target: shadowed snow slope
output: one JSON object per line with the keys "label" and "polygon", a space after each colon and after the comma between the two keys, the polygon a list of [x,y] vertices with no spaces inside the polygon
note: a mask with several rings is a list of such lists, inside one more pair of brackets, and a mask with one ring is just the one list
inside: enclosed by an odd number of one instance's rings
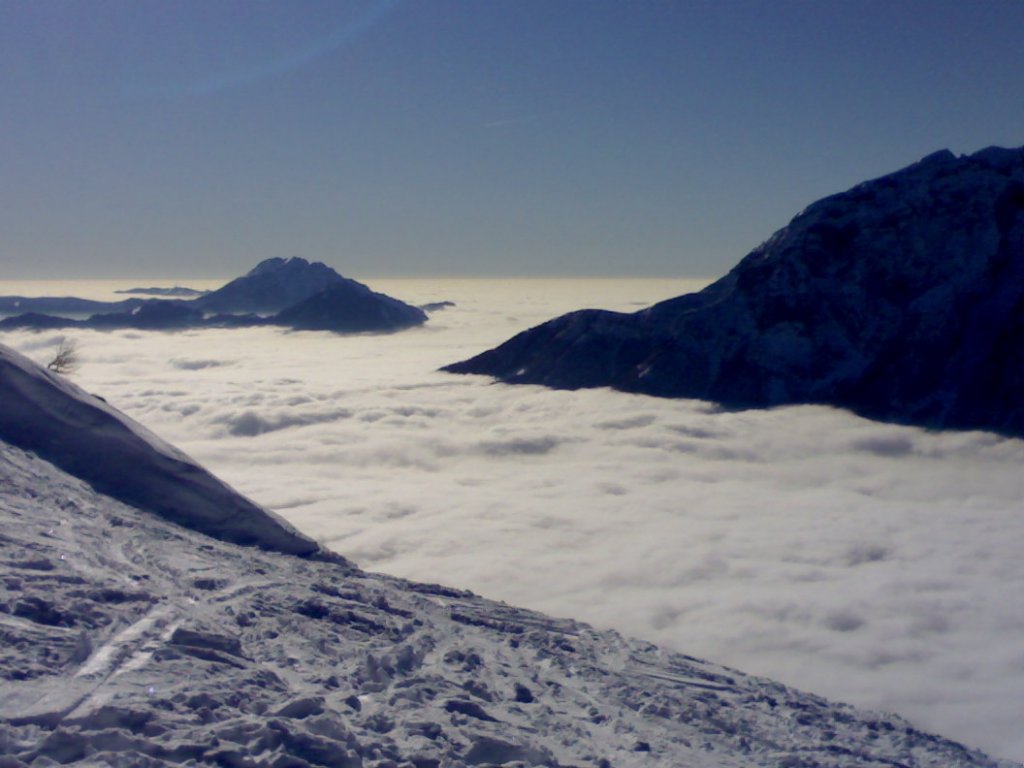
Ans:
{"label": "shadowed snow slope", "polygon": [[0,438],[11,444],[33,452],[115,498],[153,512],[169,520],[221,539],[301,555],[319,553],[319,546],[272,513],[246,499],[180,452],[103,402],[6,347],[0,345]]}
{"label": "shadowed snow slope", "polygon": [[[790,688],[572,622],[486,601],[467,592],[364,573],[345,565],[265,552],[207,538],[104,496],[43,460],[0,440],[0,634],[0,762],[5,766],[49,765],[112,766],[313,766],[357,768],[508,766],[722,767],[727,766],[927,766],[938,768],[1004,765],[950,741],[923,733],[897,717],[853,709]],[[44,429],[53,436],[74,427],[98,453],[107,451],[109,427],[64,417]],[[8,379],[22,367],[4,364],[3,379]],[[56,408],[36,416],[51,420]]]}
{"label": "shadowed snow slope", "polygon": [[963,158],[941,151],[903,170],[817,202],[741,261],[730,273],[701,292],[672,299],[631,315],[590,309],[566,315],[518,335],[497,348],[445,369],[452,372],[489,374],[511,383],[532,383],[567,389],[604,386],[659,396],[700,398],[742,407],[811,402],[838,405],[875,418],[928,426],[989,429],[1024,434],[1024,358],[1018,353],[1024,334],[1024,150],[991,148]]}

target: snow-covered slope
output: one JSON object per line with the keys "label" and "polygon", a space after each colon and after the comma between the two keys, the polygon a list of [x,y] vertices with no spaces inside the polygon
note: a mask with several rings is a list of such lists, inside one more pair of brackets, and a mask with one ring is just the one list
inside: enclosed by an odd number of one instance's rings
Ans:
{"label": "snow-covered slope", "polygon": [[44,461],[9,445],[0,444],[0,567],[4,590],[0,605],[0,753],[27,765],[42,757],[72,765],[409,766],[541,765],[546,766],[992,766],[998,764],[889,715],[859,711],[761,679],[584,626],[487,601],[465,592],[363,573],[344,565],[307,560],[212,540],[105,497]]}
{"label": "snow-covered slope", "polygon": [[[608,632],[491,602],[459,590],[362,573],[340,558],[302,558],[210,538],[193,529],[209,525],[208,510],[225,503],[225,489],[184,456],[78,390],[4,349],[0,378],[0,532],[0,760],[6,765],[163,766],[167,765],[431,767],[496,766],[995,766],[1001,764],[942,738],[923,733],[897,717],[855,709]],[[211,506],[204,512],[176,516],[182,526],[132,505],[157,493]],[[129,491],[116,500],[42,458],[40,454],[80,475],[90,471],[87,456],[99,459]],[[264,533],[273,521],[254,515],[232,521]]]}
{"label": "snow-covered slope", "polygon": [[993,429],[1018,434],[1024,432],[1024,358],[1018,353],[1024,336],[1024,149],[991,148],[963,158],[940,151],[907,168],[815,203],[746,257],[730,273],[701,292],[666,301],[632,315],[595,311],[574,312],[525,332],[497,348],[446,369],[454,372],[491,374],[509,382],[542,384],[562,388],[604,386],[661,396],[702,398],[740,406],[828,402],[873,417],[928,426]]}
{"label": "snow-covered slope", "polygon": [[0,344],[0,439],[35,453],[117,499],[151,511],[167,519],[220,538],[309,557],[320,553],[320,547],[280,518],[243,497],[186,456],[103,402],[63,378],[47,371],[16,352]]}

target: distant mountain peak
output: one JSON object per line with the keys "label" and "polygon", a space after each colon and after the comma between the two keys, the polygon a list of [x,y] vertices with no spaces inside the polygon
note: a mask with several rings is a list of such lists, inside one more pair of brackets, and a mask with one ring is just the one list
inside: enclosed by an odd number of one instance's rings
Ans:
{"label": "distant mountain peak", "polygon": [[261,262],[249,272],[218,289],[197,299],[195,304],[206,311],[235,313],[239,312],[272,314],[305,300],[333,284],[341,283],[348,280],[321,262],[311,262],[299,257],[275,257]]}
{"label": "distant mountain peak", "polygon": [[[246,273],[246,276],[256,276],[278,270],[289,260],[281,257],[271,257],[260,262],[254,267]],[[289,257],[293,259],[298,257]]]}
{"label": "distant mountain peak", "polygon": [[427,319],[424,312],[397,299],[373,291],[365,285],[343,276],[324,264],[294,256],[286,258],[276,257],[262,261],[248,273],[219,289],[196,300],[196,305],[207,311],[233,313],[237,312],[273,314],[269,322],[302,330],[326,330],[338,332],[369,332],[392,331],[421,324]]}
{"label": "distant mountain peak", "polygon": [[956,155],[947,148],[936,151],[927,155],[918,162],[916,166],[923,166],[934,165],[953,161],[954,162],[958,159]]}
{"label": "distant mountain peak", "polygon": [[[53,328],[66,327],[168,329],[211,326],[240,327],[273,324],[304,330],[326,330],[338,332],[390,332],[421,324],[428,318],[424,312],[397,299],[373,291],[366,285],[342,276],[325,264],[293,256],[266,259],[242,276],[215,290],[188,301],[148,300],[132,299],[120,302],[92,302],[79,299],[0,297],[0,328]],[[56,315],[63,312],[90,315],[85,321]]]}
{"label": "distant mountain peak", "polygon": [[289,257],[274,257],[266,259],[260,262],[252,269],[248,272],[246,276],[255,276],[277,272],[283,269],[288,269],[297,270],[309,267],[324,267],[326,266],[318,262],[312,263],[302,257],[294,256]]}

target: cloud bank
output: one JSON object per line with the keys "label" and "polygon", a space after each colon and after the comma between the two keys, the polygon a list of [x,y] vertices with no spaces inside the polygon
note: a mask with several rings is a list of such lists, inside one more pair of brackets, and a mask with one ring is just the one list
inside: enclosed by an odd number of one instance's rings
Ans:
{"label": "cloud bank", "polygon": [[[243,492],[368,569],[472,589],[480,594],[607,627],[859,705],[901,713],[917,724],[1004,757],[1024,758],[1017,713],[1024,681],[1024,604],[1024,524],[1022,517],[1024,442],[982,433],[937,433],[870,422],[833,409],[813,406],[727,413],[703,402],[660,400],[606,391],[557,392],[437,373],[437,366],[472,354],[567,309],[590,306],[629,310],[684,290],[666,281],[381,281],[373,286],[411,302],[456,301],[422,328],[388,336],[341,336],[273,330],[76,334],[83,365],[74,379],[174,443]],[[54,346],[51,334],[10,333],[3,341],[40,360]]]}

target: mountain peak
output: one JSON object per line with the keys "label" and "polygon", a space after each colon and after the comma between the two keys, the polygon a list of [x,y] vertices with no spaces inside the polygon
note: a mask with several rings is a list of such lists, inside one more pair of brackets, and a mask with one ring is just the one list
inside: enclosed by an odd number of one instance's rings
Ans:
{"label": "mountain peak", "polygon": [[260,262],[245,274],[248,276],[255,276],[275,271],[279,269],[286,263],[286,259],[282,257],[271,257]]}
{"label": "mountain peak", "polygon": [[958,160],[957,156],[950,150],[945,148],[931,153],[920,160],[916,165],[920,167],[925,166],[932,166]]}
{"label": "mountain peak", "polygon": [[321,262],[311,262],[299,257],[275,257],[261,262],[246,274],[195,300],[196,305],[209,312],[241,312],[267,314],[275,313],[306,299],[334,284],[345,282],[346,278]]}
{"label": "mountain peak", "polygon": [[289,257],[274,257],[263,260],[248,272],[246,276],[257,276],[279,272],[282,270],[300,270],[310,267],[322,267],[326,269],[331,269],[318,262],[312,263],[301,257],[295,256]]}

